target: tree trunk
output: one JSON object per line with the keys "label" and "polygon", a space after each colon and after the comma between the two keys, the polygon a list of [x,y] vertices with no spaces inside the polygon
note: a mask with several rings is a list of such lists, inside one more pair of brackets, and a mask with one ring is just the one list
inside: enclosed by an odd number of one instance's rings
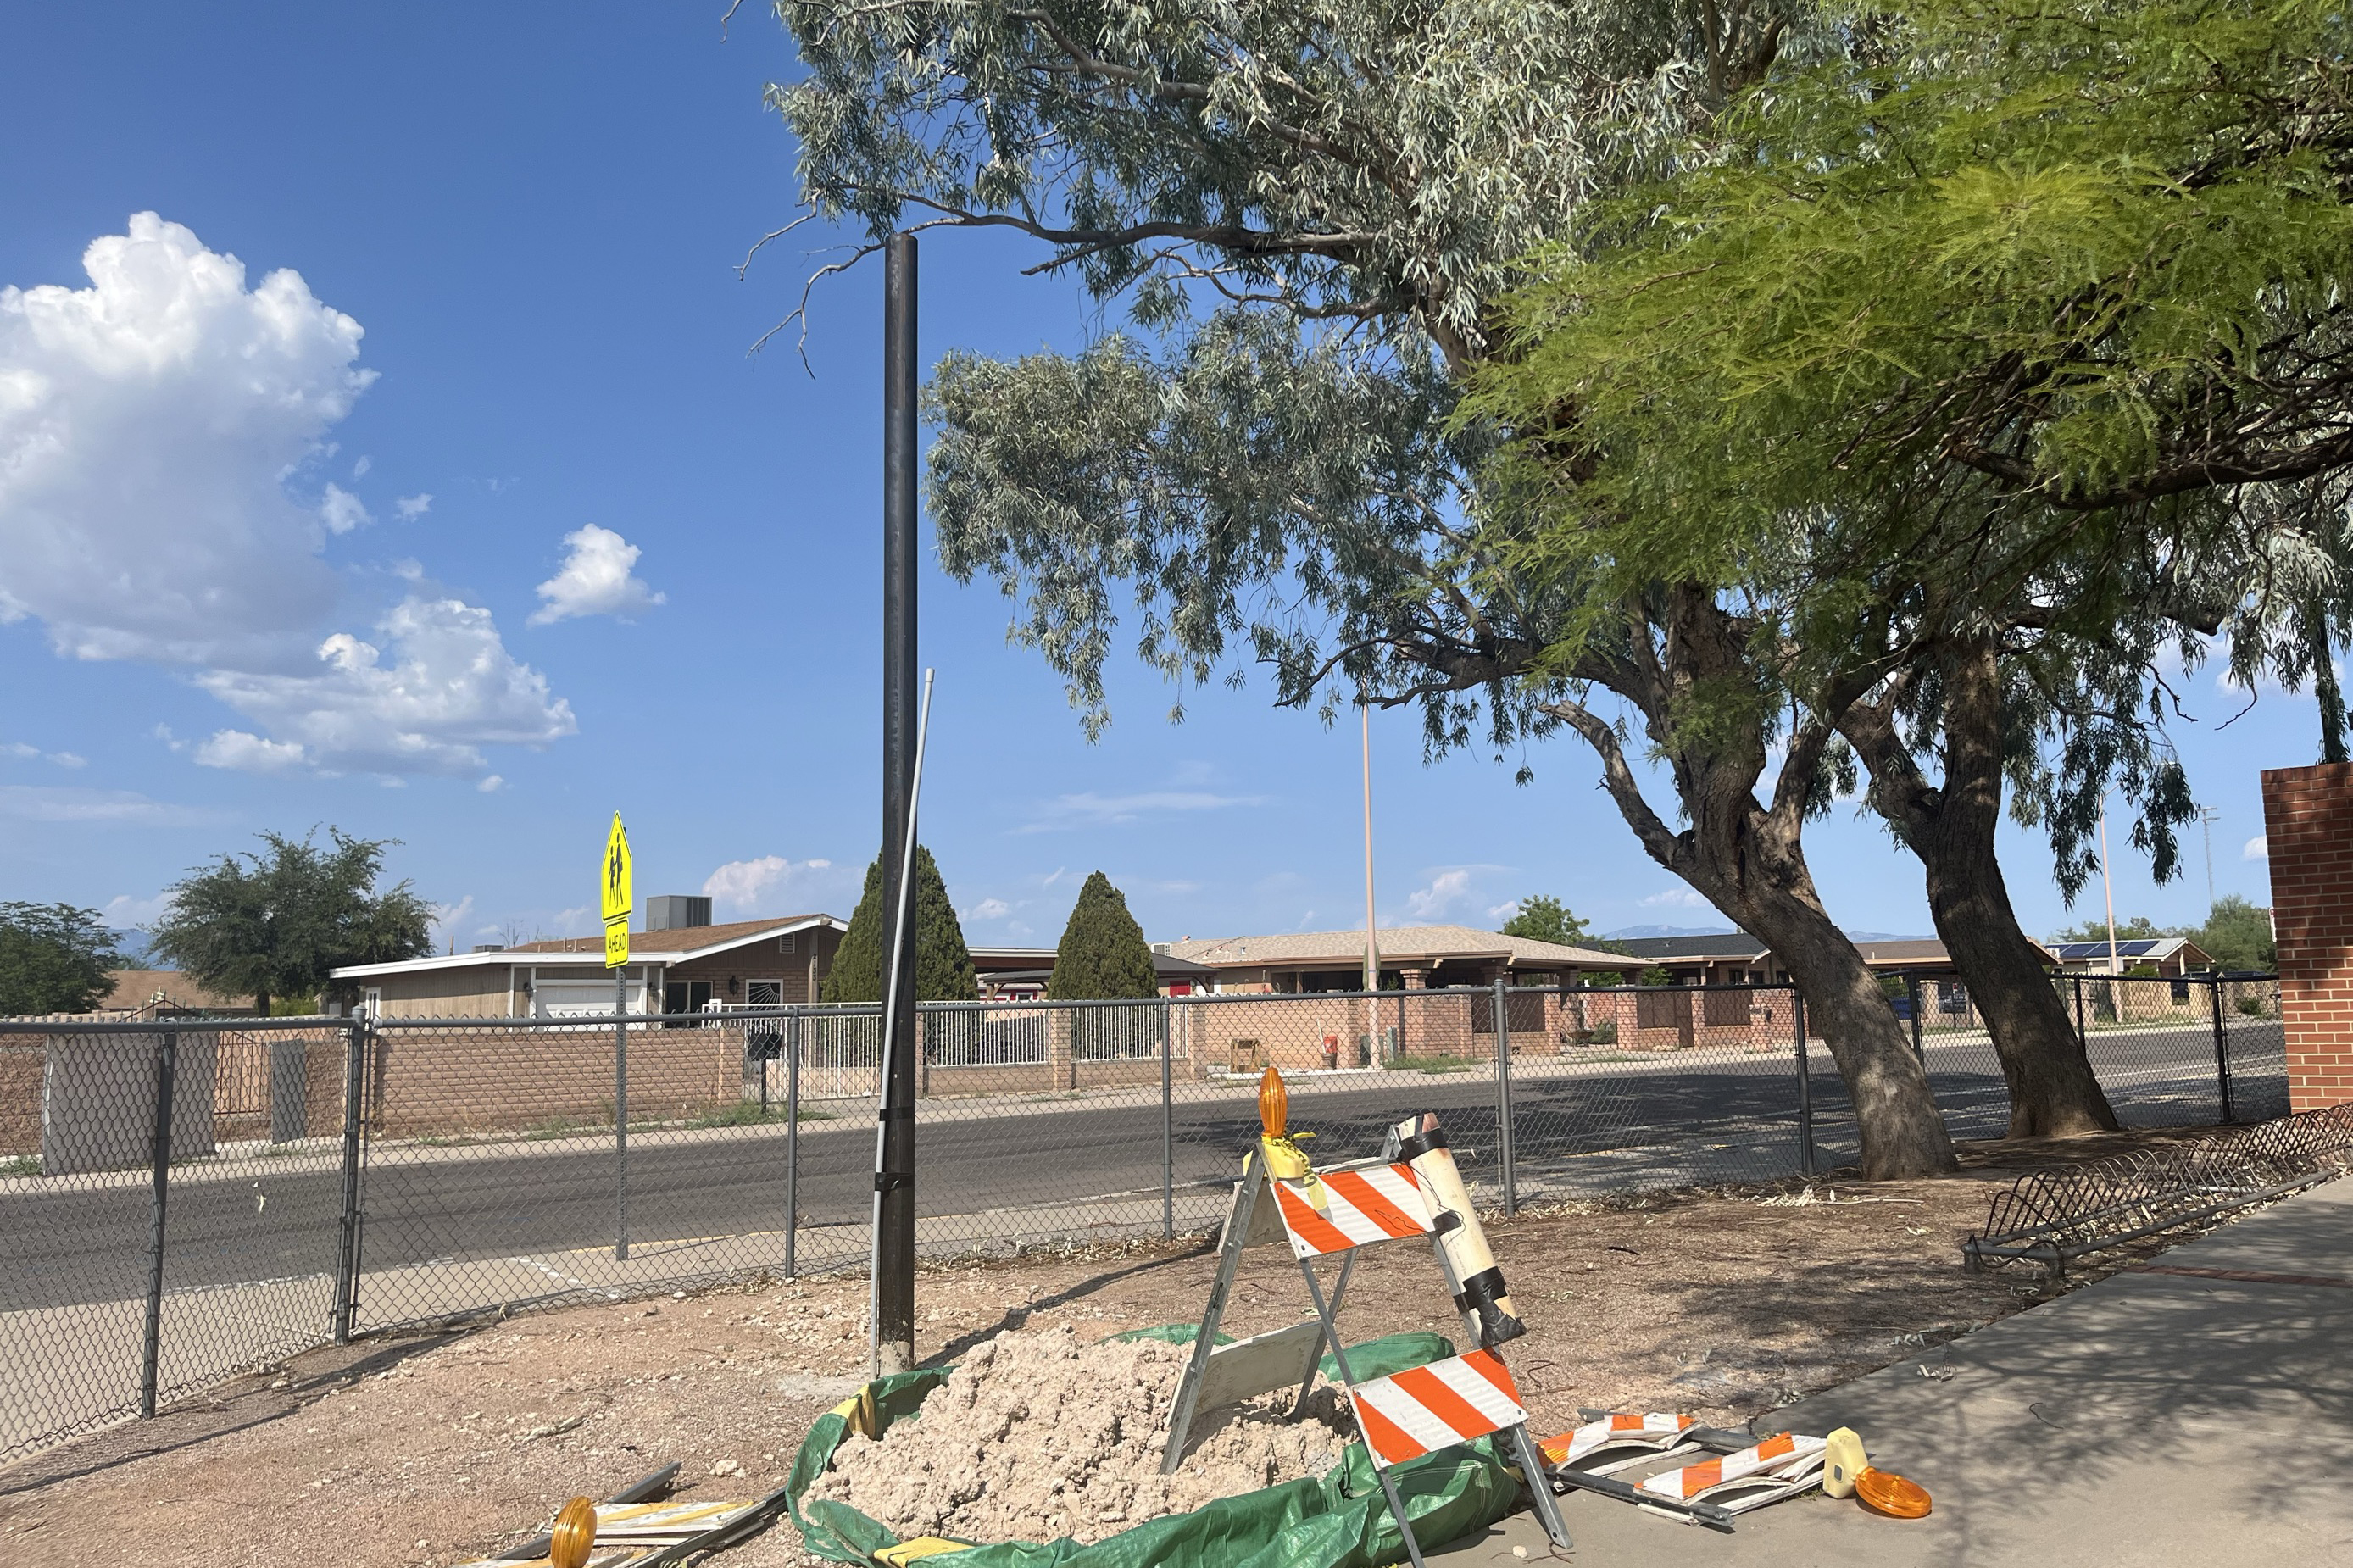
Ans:
{"label": "tree trunk", "polygon": [[[1757,690],[1744,628],[1702,584],[1682,584],[1664,591],[1656,616],[1645,606],[1630,612],[1634,632],[1625,657],[1580,662],[1580,672],[1635,704],[1671,773],[1689,827],[1672,831],[1649,806],[1612,725],[1577,702],[1557,701],[1550,710],[1579,731],[1602,757],[1605,786],[1648,852],[1770,948],[1789,972],[1847,1086],[1856,1111],[1865,1178],[1879,1180],[1940,1174],[1957,1168],[1953,1147],[1919,1061],[1862,955],[1825,912],[1802,852],[1801,833],[1818,765],[1832,731],[1828,722],[1811,717],[1794,725],[1768,806],[1759,805],[1757,790],[1766,766],[1768,711],[1727,694]],[[1849,699],[1833,695],[1824,704],[1834,714]]]}
{"label": "tree trunk", "polygon": [[1953,647],[1942,654],[1945,781],[1941,789],[1927,784],[1895,730],[1891,700],[1852,709],[1842,728],[1873,777],[1870,800],[1925,867],[1927,897],[1936,928],[1989,1030],[2010,1099],[2010,1137],[2063,1136],[2116,1129],[2117,1122],[2045,969],[2046,955],[2020,928],[1994,848],[2002,792],[2002,701],[1996,648],[1989,637]]}
{"label": "tree trunk", "polygon": [[259,1016],[267,1017],[270,1016],[271,997],[266,993],[257,993],[256,1001],[256,1012]]}

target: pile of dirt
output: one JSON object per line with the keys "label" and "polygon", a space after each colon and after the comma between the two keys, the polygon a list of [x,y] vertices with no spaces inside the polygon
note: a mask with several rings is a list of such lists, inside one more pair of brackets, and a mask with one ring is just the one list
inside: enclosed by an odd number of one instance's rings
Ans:
{"label": "pile of dirt", "polygon": [[895,1422],[880,1441],[851,1435],[807,1497],[843,1501],[902,1536],[939,1535],[971,1541],[1050,1541],[1065,1535],[1089,1543],[1151,1520],[1287,1480],[1322,1474],[1338,1462],[1349,1436],[1336,1390],[1319,1385],[1298,1421],[1285,1420],[1293,1394],[1288,1390],[1211,1414],[1176,1475],[1159,1474],[1168,1419],[1190,1348],[1150,1340],[1082,1343],[1070,1325],[1032,1332],[1006,1331],[975,1348],[923,1402],[918,1417]]}

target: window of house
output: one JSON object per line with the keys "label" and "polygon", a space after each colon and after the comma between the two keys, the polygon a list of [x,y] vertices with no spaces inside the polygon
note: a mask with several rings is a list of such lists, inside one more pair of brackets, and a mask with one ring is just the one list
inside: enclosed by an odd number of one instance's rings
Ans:
{"label": "window of house", "polygon": [[783,1005],[783,984],[778,980],[749,980],[744,984],[747,1005],[758,1007]]}
{"label": "window of house", "polygon": [[[672,1015],[701,1013],[711,999],[712,988],[709,981],[668,982],[663,988],[663,1013]],[[669,1026],[685,1026],[674,1024]]]}

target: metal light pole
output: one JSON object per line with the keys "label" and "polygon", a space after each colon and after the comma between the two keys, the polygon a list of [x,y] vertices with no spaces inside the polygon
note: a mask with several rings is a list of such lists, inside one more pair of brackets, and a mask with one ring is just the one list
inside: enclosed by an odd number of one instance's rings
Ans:
{"label": "metal light pole", "polygon": [[[901,232],[886,242],[884,350],[884,511],[882,878],[883,952],[906,950],[913,933],[913,896],[902,898],[908,858],[916,852],[909,829],[917,745],[917,247],[913,236]],[[885,973],[897,994],[884,998],[892,1037],[881,1043],[888,1075],[880,1085],[871,1334],[872,1371],[877,1376],[913,1368],[914,1178],[914,1106],[916,1083],[915,965],[908,962]]]}
{"label": "metal light pole", "polygon": [[2100,860],[2108,937],[2108,973],[2112,975],[2121,974],[2109,864],[2107,833],[2104,795],[2099,805],[2098,827],[2100,845]]}
{"label": "metal light pole", "polygon": [[2220,816],[2219,809],[2205,806],[2200,810],[2199,816],[2203,835],[2206,878],[2208,883],[2210,917],[2212,913],[2216,900],[2215,896],[2211,851],[2211,826]]}

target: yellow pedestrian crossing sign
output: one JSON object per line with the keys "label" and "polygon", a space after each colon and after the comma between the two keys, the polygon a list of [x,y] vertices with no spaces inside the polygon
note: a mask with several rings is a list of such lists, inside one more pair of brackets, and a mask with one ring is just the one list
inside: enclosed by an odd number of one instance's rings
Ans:
{"label": "yellow pedestrian crossing sign", "polygon": [[620,814],[615,812],[602,865],[601,907],[605,927],[605,961],[607,967],[621,967],[628,963],[628,921],[634,905],[630,852]]}
{"label": "yellow pedestrian crossing sign", "polygon": [[603,861],[602,918],[607,922],[628,918],[633,908],[630,851],[620,815],[615,812]]}

